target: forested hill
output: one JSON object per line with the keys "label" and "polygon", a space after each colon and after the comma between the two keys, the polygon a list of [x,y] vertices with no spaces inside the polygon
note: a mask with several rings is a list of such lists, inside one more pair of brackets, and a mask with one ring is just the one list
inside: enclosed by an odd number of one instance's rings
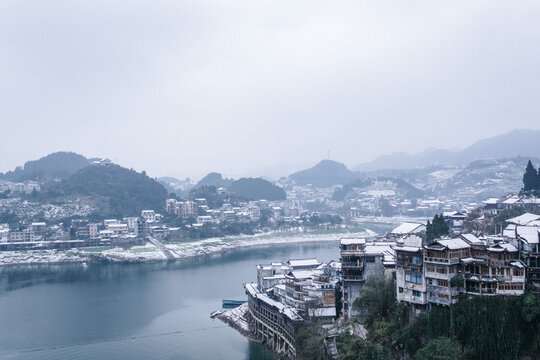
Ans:
{"label": "forested hill", "polygon": [[289,178],[293,180],[298,185],[304,186],[310,184],[316,187],[329,187],[340,184],[346,184],[359,177],[358,174],[348,169],[344,164],[331,160],[323,160],[311,168],[291,174]]}
{"label": "forested hill", "polygon": [[19,182],[30,180],[61,179],[67,178],[75,173],[79,170],[89,165],[91,161],[84,156],[71,152],[55,152],[37,160],[27,161],[23,167],[19,167],[14,170],[4,174],[0,174],[0,178],[10,181]]}
{"label": "forested hill", "polygon": [[194,187],[195,188],[199,188],[203,186],[215,186],[216,188],[223,187],[227,187],[231,184],[233,180],[231,179],[224,178],[223,179],[222,174],[216,172],[212,172],[208,174],[197,183]]}
{"label": "forested hill", "polygon": [[266,180],[259,178],[242,178],[232,182],[229,188],[229,191],[240,197],[250,200],[258,200],[263,199],[271,201],[278,200],[286,200],[286,193],[282,188],[273,184]]}
{"label": "forested hill", "polygon": [[115,216],[122,216],[139,215],[141,210],[146,209],[161,210],[168,193],[161,184],[147,176],[145,172],[140,173],[112,164],[94,164],[83,168],[67,179],[48,187],[44,195],[50,197],[79,196],[87,196],[100,197],[108,199],[108,203],[104,210],[106,215]]}

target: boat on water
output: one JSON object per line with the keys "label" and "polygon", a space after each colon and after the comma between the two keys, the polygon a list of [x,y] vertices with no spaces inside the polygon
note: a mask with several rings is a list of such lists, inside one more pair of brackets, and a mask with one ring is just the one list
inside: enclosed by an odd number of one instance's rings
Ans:
{"label": "boat on water", "polygon": [[210,316],[212,318],[213,318],[225,312],[225,310],[221,309],[219,310],[217,310],[211,313]]}
{"label": "boat on water", "polygon": [[236,308],[237,307],[247,302],[248,301],[242,300],[222,300],[222,307],[226,309]]}

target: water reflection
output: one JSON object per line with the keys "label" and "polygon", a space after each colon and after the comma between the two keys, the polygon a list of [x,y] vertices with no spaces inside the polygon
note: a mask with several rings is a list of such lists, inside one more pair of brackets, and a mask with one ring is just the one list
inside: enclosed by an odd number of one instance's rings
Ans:
{"label": "water reflection", "polygon": [[77,264],[4,267],[0,272],[0,357],[9,356],[18,359],[108,359],[142,359],[153,358],[196,359],[204,358],[223,359],[272,359],[271,355],[259,344],[249,342],[234,330],[217,320],[210,319],[208,314],[219,307],[223,298],[244,298],[243,283],[256,280],[255,263],[316,256],[323,261],[339,258],[337,242],[318,244],[297,244],[240,249],[223,254],[208,256],[172,263],[134,264],[88,264],[87,268]]}

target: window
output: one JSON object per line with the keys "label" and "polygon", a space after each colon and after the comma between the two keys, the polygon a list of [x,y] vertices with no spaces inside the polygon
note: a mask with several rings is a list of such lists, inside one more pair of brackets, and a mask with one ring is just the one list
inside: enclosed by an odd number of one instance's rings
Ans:
{"label": "window", "polygon": [[417,265],[421,265],[422,263],[422,257],[418,255],[416,255],[412,257],[412,263]]}
{"label": "window", "polygon": [[407,271],[405,274],[405,281],[417,284],[422,284],[422,273],[419,271]]}
{"label": "window", "polygon": [[446,280],[438,280],[438,285],[444,287],[448,287],[448,281]]}
{"label": "window", "polygon": [[399,287],[399,293],[403,293],[403,290],[405,290],[401,287]]}
{"label": "window", "polygon": [[420,297],[421,296],[421,292],[416,290],[413,290],[412,293],[412,295],[416,297]]}
{"label": "window", "polygon": [[366,256],[365,261],[369,263],[374,263],[375,261],[375,257],[367,257]]}

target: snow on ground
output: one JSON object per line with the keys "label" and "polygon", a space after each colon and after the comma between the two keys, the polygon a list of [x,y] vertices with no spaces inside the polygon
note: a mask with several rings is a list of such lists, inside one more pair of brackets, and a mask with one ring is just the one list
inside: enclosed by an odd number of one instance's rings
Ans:
{"label": "snow on ground", "polygon": [[202,255],[207,255],[222,252],[228,250],[245,247],[295,243],[337,241],[343,237],[367,237],[376,235],[373,231],[367,230],[362,232],[350,233],[315,234],[303,233],[298,233],[283,235],[279,233],[265,234],[250,236],[236,237],[217,239],[208,239],[181,244],[170,244],[166,245],[176,258],[183,258]]}
{"label": "snow on ground", "polygon": [[227,310],[223,313],[217,316],[218,319],[228,324],[232,327],[236,329],[243,334],[249,333],[249,327],[246,318],[246,314],[248,309],[248,305],[249,304],[245,303],[231,310]]}
{"label": "snow on ground", "polygon": [[[151,243],[144,246],[136,246],[129,249],[117,248],[82,248],[66,250],[47,250],[13,251],[0,252],[0,265],[23,264],[42,264],[88,262],[115,262],[122,263],[167,261],[166,256]],[[244,247],[307,242],[319,242],[336,241],[343,237],[367,237],[375,235],[373,231],[367,230],[362,232],[347,233],[314,234],[299,232],[293,232],[281,233],[277,232],[260,234],[257,235],[206,239],[197,241],[166,245],[167,249],[171,251],[177,260],[197,256],[213,254]]]}

